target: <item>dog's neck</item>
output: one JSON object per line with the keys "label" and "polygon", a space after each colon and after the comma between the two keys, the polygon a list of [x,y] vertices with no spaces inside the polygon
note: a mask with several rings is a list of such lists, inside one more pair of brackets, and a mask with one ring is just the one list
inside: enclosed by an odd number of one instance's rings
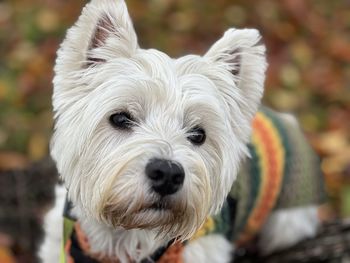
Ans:
{"label": "dog's neck", "polygon": [[138,262],[145,258],[149,257],[151,255],[159,248],[167,245],[171,238],[160,238],[156,235],[156,231],[140,229],[127,230],[121,227],[113,228],[100,223],[86,216],[82,213],[75,209],[74,213],[78,220],[82,229],[88,240],[92,254],[98,254],[103,255],[109,258],[117,258],[122,262],[127,262],[131,259],[133,261]]}

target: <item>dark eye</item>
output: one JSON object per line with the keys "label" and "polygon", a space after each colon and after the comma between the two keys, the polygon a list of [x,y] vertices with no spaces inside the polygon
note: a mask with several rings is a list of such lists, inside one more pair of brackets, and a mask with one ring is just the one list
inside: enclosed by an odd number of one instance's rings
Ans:
{"label": "dark eye", "polygon": [[128,112],[119,112],[121,113],[116,113],[110,116],[109,120],[112,125],[113,126],[119,129],[127,130],[128,129],[132,129],[130,128],[134,125],[133,121],[134,122],[131,116]]}
{"label": "dark eye", "polygon": [[206,134],[204,129],[198,126],[197,126],[193,128],[188,132],[190,133],[188,137],[187,138],[192,144],[197,145],[201,145],[205,142],[206,138]]}

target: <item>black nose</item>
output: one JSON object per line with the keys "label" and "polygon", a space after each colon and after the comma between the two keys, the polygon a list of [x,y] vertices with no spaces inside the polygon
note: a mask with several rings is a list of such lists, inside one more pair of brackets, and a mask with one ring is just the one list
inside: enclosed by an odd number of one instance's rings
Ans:
{"label": "black nose", "polygon": [[169,160],[159,159],[152,159],[147,165],[145,170],[146,174],[151,181],[151,185],[153,190],[160,195],[163,196],[174,194],[176,192],[182,187],[184,180],[185,174],[182,166],[175,162]]}

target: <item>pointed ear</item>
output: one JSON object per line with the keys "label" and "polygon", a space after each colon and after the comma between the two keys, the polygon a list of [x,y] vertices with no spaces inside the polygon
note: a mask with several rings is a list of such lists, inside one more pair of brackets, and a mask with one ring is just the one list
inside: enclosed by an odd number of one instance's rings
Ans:
{"label": "pointed ear", "polygon": [[[218,85],[228,105],[239,104],[239,110],[250,120],[256,112],[259,105],[263,93],[265,73],[267,66],[265,54],[265,47],[261,41],[261,37],[258,31],[254,29],[244,29],[240,30],[234,29],[230,29],[225,32],[224,36],[215,43],[203,57],[209,59],[210,63],[224,69],[231,74],[231,81],[225,81],[227,85]],[[238,110],[231,107],[231,111]],[[232,96],[227,94],[237,94]],[[233,102],[229,100],[237,100]]]}
{"label": "pointed ear", "polygon": [[132,55],[138,47],[136,35],[124,0],[92,0],[83,10],[81,15],[75,25],[69,30],[58,54],[57,66],[67,69],[74,70],[80,69],[108,61],[110,59],[118,57],[128,57]]}

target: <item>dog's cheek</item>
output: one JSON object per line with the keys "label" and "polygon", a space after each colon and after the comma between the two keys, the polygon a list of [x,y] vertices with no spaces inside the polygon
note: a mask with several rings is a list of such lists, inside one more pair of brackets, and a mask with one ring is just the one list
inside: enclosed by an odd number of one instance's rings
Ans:
{"label": "dog's cheek", "polygon": [[[227,181],[227,177],[222,174],[225,170],[223,166],[224,166],[224,158],[226,158],[226,147],[224,147],[224,143],[219,140],[208,139],[207,145],[203,146],[203,148],[199,151],[199,155],[204,166],[202,174],[199,175],[205,186],[206,187],[202,189],[207,197],[207,215],[212,213],[217,210],[217,207],[221,207],[224,200],[223,196],[226,195],[227,189],[226,188]],[[203,179],[207,178],[205,182]],[[233,173],[231,176],[234,177]]]}
{"label": "dog's cheek", "polygon": [[128,215],[133,214],[142,209],[145,204],[147,192],[148,192],[147,185],[142,179],[143,177],[140,173],[136,173],[134,176],[129,174],[123,174],[117,175],[112,188],[104,193],[100,201],[100,210],[101,216],[106,218],[111,217],[112,221],[116,219],[112,218],[124,218]]}
{"label": "dog's cheek", "polygon": [[212,195],[209,214],[212,215],[217,214],[221,209],[232,186],[236,179],[240,160],[244,155],[244,151],[238,146],[240,142],[236,142],[231,134],[232,134],[232,130],[227,129],[220,137],[218,136],[207,142],[210,144],[207,150],[203,156],[208,170],[210,174],[210,183]]}
{"label": "dog's cheek", "polygon": [[210,208],[213,192],[213,183],[210,177],[211,177],[212,170],[207,158],[204,158],[204,154],[200,152],[206,152],[203,150],[196,149],[188,149],[186,153],[181,154],[186,156],[182,161],[183,167],[184,165],[186,171],[186,175],[184,184],[180,198],[181,197],[188,207],[196,209],[192,212],[190,208],[187,212],[188,214],[195,213],[194,218],[195,224],[201,224],[206,217]]}

